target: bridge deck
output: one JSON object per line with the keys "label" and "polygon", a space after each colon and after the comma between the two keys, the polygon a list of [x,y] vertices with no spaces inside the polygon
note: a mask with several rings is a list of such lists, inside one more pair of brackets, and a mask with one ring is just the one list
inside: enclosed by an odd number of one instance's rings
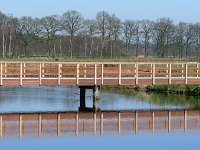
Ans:
{"label": "bridge deck", "polygon": [[0,138],[14,137],[18,137],[43,136],[57,136],[88,135],[93,135],[116,134],[130,134],[143,133],[143,132],[147,133],[166,132],[166,133],[170,132],[179,131],[183,132],[188,131],[199,131],[200,127],[200,110],[166,110],[162,111],[154,110],[149,111],[144,111],[122,112],[112,112],[90,113],[45,113],[41,114],[36,113],[30,114],[4,114],[0,115]]}
{"label": "bridge deck", "polygon": [[0,85],[3,86],[60,86],[80,86],[103,85],[134,85],[171,84],[200,84],[200,63],[147,63],[125,62],[60,62],[0,62]]}

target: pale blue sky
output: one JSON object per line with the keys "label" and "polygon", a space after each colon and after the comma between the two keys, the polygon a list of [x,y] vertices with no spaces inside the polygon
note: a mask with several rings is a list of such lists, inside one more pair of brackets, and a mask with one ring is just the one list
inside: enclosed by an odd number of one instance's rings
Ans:
{"label": "pale blue sky", "polygon": [[104,10],[111,14],[113,13],[123,20],[127,19],[140,20],[145,19],[156,20],[157,18],[168,17],[172,19],[176,22],[182,21],[187,22],[200,22],[200,0],[0,0],[0,11],[7,14],[12,14],[17,17],[26,16],[41,17],[54,14],[61,15],[68,10],[74,10],[78,11],[86,18],[90,19],[95,18],[96,12]]}

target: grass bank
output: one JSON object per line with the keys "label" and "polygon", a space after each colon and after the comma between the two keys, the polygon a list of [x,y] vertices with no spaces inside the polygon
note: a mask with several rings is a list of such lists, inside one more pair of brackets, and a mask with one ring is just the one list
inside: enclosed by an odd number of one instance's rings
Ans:
{"label": "grass bank", "polygon": [[200,85],[154,85],[147,87],[147,91],[151,92],[166,93],[179,94],[183,94],[191,96],[200,96]]}
{"label": "grass bank", "polygon": [[179,94],[191,96],[200,96],[200,85],[154,85],[146,87],[139,86],[135,85],[137,86],[114,86],[116,87],[110,86],[102,86],[102,90],[109,91],[116,93],[126,94],[130,95],[134,95],[138,93],[139,92],[148,93],[152,92],[161,93],[175,94]]}

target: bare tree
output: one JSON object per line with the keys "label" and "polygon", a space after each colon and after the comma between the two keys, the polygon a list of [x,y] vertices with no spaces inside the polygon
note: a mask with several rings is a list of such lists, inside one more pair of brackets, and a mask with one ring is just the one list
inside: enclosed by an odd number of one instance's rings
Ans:
{"label": "bare tree", "polygon": [[164,57],[168,56],[169,52],[170,45],[172,36],[174,30],[173,30],[174,28],[173,21],[168,18],[160,18],[162,19],[158,19],[156,23],[154,24],[153,41],[154,43],[157,56],[158,57]]}
{"label": "bare tree", "polygon": [[124,38],[125,40],[126,52],[129,53],[130,49],[131,41],[134,35],[135,30],[134,26],[135,22],[130,20],[126,20],[123,24],[123,28],[122,26]]}
{"label": "bare tree", "polygon": [[187,59],[190,55],[190,50],[193,48],[191,48],[194,43],[195,28],[193,24],[188,24],[186,25],[185,34],[185,55]]}
{"label": "bare tree", "polygon": [[7,21],[7,16],[4,14],[0,12],[0,27],[2,34],[2,58],[5,58],[6,44],[6,35]]}
{"label": "bare tree", "polygon": [[[93,50],[94,52],[94,40],[95,36],[97,33],[97,28],[96,21],[94,20],[90,20],[88,19],[84,21],[84,26],[86,31],[86,35],[89,36],[89,55],[91,58],[92,55]],[[86,53],[85,54],[86,56]]]}
{"label": "bare tree", "polygon": [[194,30],[195,32],[194,37],[195,35],[194,42],[194,46],[196,51],[196,55],[199,61],[200,59],[200,23],[196,23],[194,26]]}
{"label": "bare tree", "polygon": [[100,53],[100,57],[103,57],[103,50],[105,46],[107,38],[106,40],[106,38],[108,35],[108,21],[109,17],[110,17],[108,13],[104,11],[100,11],[102,12],[98,12],[96,18],[97,24],[98,34],[100,35],[101,47]]}
{"label": "bare tree", "polygon": [[49,16],[42,18],[41,17],[41,22],[43,29],[42,29],[44,37],[46,38],[47,44],[48,56],[51,56],[52,52],[51,54],[52,50],[54,52],[53,55],[54,57],[55,51],[55,41],[53,45],[53,50],[51,49],[49,45],[50,41],[54,41],[55,39],[56,32],[60,30],[60,26],[58,16],[54,15],[51,16]]}
{"label": "bare tree", "polygon": [[73,10],[71,10],[66,12],[65,12],[62,17],[62,26],[63,28],[70,37],[70,56],[72,59],[73,55],[74,41],[74,39],[75,37],[83,26],[83,18],[81,14],[81,13],[78,12]]}
{"label": "bare tree", "polygon": [[141,26],[142,32],[141,30],[143,42],[144,48],[144,56],[147,57],[149,56],[149,51],[148,53],[150,41],[152,37],[153,25],[154,23],[152,21],[148,20],[145,20],[141,21]]}
{"label": "bare tree", "polygon": [[115,53],[117,44],[117,40],[118,40],[121,33],[121,22],[119,18],[113,14],[113,15],[108,18],[108,35],[110,46],[110,55],[111,57],[115,56]]}

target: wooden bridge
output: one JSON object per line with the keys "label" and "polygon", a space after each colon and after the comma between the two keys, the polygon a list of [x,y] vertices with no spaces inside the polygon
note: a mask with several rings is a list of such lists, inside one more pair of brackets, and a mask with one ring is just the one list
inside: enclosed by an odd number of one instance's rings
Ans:
{"label": "wooden bridge", "polygon": [[78,113],[74,112],[62,113],[46,113],[14,114],[0,114],[0,138],[4,138],[17,137],[17,138],[53,136],[67,136],[90,135],[96,135],[119,134],[126,134],[149,133],[156,133],[185,132],[193,131],[200,132],[200,110],[150,110],[148,111],[142,111],[112,112],[90,113]]}
{"label": "wooden bridge", "polygon": [[106,85],[141,85],[164,84],[200,84],[200,64],[196,62],[192,63],[174,63],[156,63],[144,62],[140,63],[134,62],[0,62],[0,85],[3,86],[83,86]]}

